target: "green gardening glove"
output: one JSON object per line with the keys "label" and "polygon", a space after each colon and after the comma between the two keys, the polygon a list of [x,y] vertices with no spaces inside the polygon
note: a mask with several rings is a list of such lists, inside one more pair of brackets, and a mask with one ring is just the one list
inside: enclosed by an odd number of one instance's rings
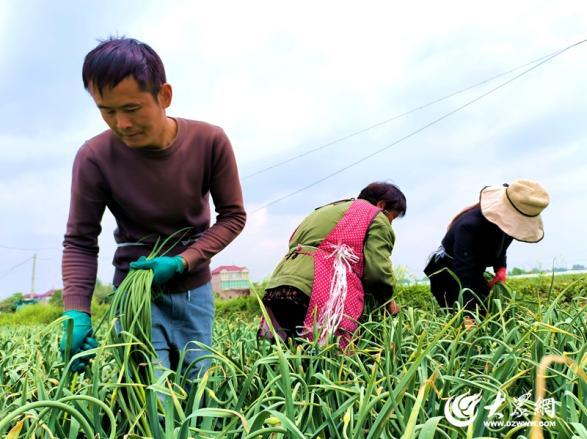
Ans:
{"label": "green gardening glove", "polygon": [[[64,331],[60,346],[61,355],[66,362],[69,358],[65,358],[66,348],[69,344],[70,348],[70,358],[76,354],[80,352],[95,348],[99,345],[94,337],[91,322],[91,318],[89,314],[78,310],[68,310],[62,314],[69,318],[64,323]],[[88,360],[96,355],[92,354],[82,358],[75,359],[71,367],[71,372],[79,372],[83,371],[90,361]],[[73,328],[70,340],[68,337],[67,328],[70,318],[73,322]]]}
{"label": "green gardening glove", "polygon": [[148,259],[143,256],[136,261],[130,263],[130,268],[137,270],[153,270],[154,277],[153,278],[153,282],[159,285],[163,284],[170,280],[174,275],[182,273],[185,269],[184,260],[181,256],[174,256],[172,257],[164,256]]}

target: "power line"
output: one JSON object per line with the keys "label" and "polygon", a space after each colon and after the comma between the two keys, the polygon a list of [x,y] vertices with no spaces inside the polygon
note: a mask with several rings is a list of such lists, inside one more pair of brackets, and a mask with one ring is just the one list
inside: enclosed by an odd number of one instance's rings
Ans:
{"label": "power line", "polygon": [[0,249],[14,250],[19,251],[27,251],[27,252],[31,251],[35,252],[36,251],[56,251],[61,250],[55,247],[34,248],[30,248],[14,247],[10,246],[0,245]]}
{"label": "power line", "polygon": [[350,168],[355,166],[413,136],[434,125],[447,118],[493,93],[525,75],[570,49],[587,42],[587,38],[564,48],[554,53],[535,65],[484,93],[456,108],[436,119],[390,144],[375,151],[326,176],[307,185],[270,202],[254,210],[252,213],[255,213],[299,193],[339,174]]}
{"label": "power line", "polygon": [[30,257],[25,260],[19,263],[12,267],[1,275],[0,274],[0,279],[4,278],[7,275],[17,268],[23,265],[29,261],[33,259],[33,257]]}
{"label": "power line", "polygon": [[537,63],[554,55],[561,53],[561,49],[549,54],[525,63],[498,74],[479,82],[461,89],[439,98],[382,121],[343,136],[279,162],[261,169],[252,173],[242,177],[243,181],[271,170],[321,150],[338,143],[381,126],[438,103],[490,82],[533,64]]}

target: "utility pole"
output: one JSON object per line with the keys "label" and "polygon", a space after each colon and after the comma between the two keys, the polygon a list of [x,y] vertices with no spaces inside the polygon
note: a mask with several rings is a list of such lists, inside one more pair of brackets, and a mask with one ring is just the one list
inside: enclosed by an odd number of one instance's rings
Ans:
{"label": "utility pole", "polygon": [[36,262],[37,255],[35,252],[33,256],[32,271],[31,289],[31,293],[34,293],[35,291],[35,280]]}

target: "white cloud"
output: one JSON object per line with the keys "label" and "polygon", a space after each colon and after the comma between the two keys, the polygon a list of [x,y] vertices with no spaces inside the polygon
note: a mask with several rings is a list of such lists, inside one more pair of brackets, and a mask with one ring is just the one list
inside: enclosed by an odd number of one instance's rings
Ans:
{"label": "white cloud", "polygon": [[[276,265],[288,249],[288,239],[303,217],[302,215],[269,215],[268,210],[262,209],[255,213],[249,214],[245,228],[241,235],[222,252],[213,259],[212,264],[213,268],[220,265],[246,265],[254,280],[260,280],[270,275]],[[256,209],[252,206],[251,211]]]}
{"label": "white cloud", "polygon": [[[0,60],[8,51],[15,60],[15,71],[28,73],[17,81],[3,84],[22,93],[18,103],[0,103],[0,120],[11,122],[0,136],[0,203],[3,207],[0,231],[0,243],[30,248],[61,245],[67,213],[71,161],[81,142],[106,128],[89,97],[81,101],[81,82],[70,96],[61,92],[54,102],[39,102],[40,96],[27,94],[30,85],[43,83],[46,90],[69,90],[71,77],[28,68],[37,56],[34,46],[18,47],[18,32],[30,32],[39,39],[54,31],[75,35],[91,49],[95,39],[117,32],[149,42],[161,54],[176,95],[170,114],[217,123],[227,131],[235,148],[242,175],[370,125],[545,54],[583,38],[587,12],[582,1],[565,2],[565,6],[547,1],[495,2],[484,4],[464,1],[393,4],[389,2],[299,2],[287,5],[273,2],[136,2],[142,13],[118,17],[98,13],[86,30],[74,27],[76,20],[66,20],[61,9],[42,19],[48,28],[31,28],[10,18],[10,28],[2,26],[15,11],[0,9],[0,32],[8,28],[15,38],[0,38]],[[315,206],[356,193],[360,186],[377,179],[393,179],[408,195],[408,215],[394,224],[398,239],[392,260],[418,274],[428,253],[438,245],[449,219],[466,204],[475,202],[480,187],[525,176],[542,181],[552,194],[552,204],[545,212],[547,239],[536,245],[512,244],[510,261],[522,265],[563,254],[569,262],[586,263],[577,242],[586,208],[577,201],[585,192],[587,163],[579,114],[584,113],[586,67],[580,60],[587,46],[571,51],[455,115],[334,178],[284,202],[251,215],[243,234],[212,262],[248,265],[257,280],[269,274],[286,249],[288,237],[299,222]],[[500,82],[495,82],[373,130],[244,183],[248,210],[280,197],[402,137]],[[106,215],[102,234],[99,275],[105,281],[111,277],[114,220]],[[59,252],[54,262],[39,261],[39,289],[59,284]],[[0,280],[0,295],[28,284],[29,273],[24,269]],[[79,48],[64,45],[62,52],[54,54],[56,65],[68,66],[72,58],[82,62]],[[21,257],[27,254],[0,251],[0,275]],[[31,114],[14,114],[14,108],[29,109]],[[42,132],[33,122],[43,119]]]}

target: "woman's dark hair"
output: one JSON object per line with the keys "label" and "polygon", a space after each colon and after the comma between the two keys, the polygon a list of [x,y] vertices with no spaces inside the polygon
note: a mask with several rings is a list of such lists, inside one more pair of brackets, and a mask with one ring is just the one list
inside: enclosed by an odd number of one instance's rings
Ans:
{"label": "woman's dark hair", "polygon": [[480,203],[476,203],[476,204],[469,206],[465,208],[456,215],[449,224],[446,230],[450,230],[457,220],[467,213],[475,209],[480,207]]}
{"label": "woman's dark hair", "polygon": [[90,86],[95,86],[100,94],[105,87],[114,87],[127,77],[132,76],[137,82],[141,90],[149,92],[156,98],[162,85],[167,82],[163,62],[158,55],[150,46],[135,39],[123,37],[111,38],[103,41],[95,48],[87,54],[84,60],[82,71],[82,78],[85,89],[89,91]]}
{"label": "woman's dark hair", "polygon": [[366,200],[375,206],[380,201],[385,201],[385,209],[389,211],[394,211],[398,217],[404,217],[407,208],[406,199],[404,195],[398,187],[390,183],[382,182],[373,182],[363,189],[357,198]]}

